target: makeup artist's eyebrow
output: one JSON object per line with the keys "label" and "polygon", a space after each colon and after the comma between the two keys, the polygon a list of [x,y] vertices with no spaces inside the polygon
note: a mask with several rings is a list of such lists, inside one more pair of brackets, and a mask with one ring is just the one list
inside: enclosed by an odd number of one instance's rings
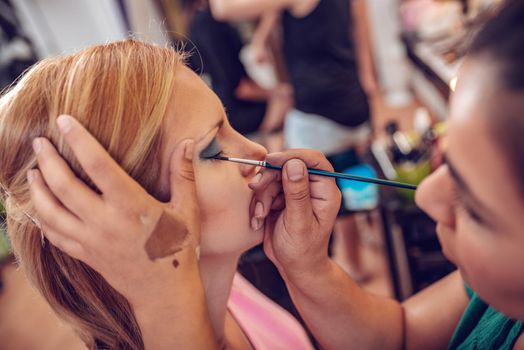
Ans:
{"label": "makeup artist's eyebrow", "polygon": [[457,188],[463,195],[473,206],[484,214],[490,212],[482,203],[482,202],[475,197],[471,190],[450,160],[449,161],[449,157],[445,157],[445,162],[447,165],[450,173],[453,179],[457,183]]}

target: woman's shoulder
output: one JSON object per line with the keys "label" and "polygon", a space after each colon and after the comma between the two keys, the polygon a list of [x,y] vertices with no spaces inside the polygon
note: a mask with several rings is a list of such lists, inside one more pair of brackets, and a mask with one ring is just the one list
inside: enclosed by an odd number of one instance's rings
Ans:
{"label": "woman's shoulder", "polygon": [[304,329],[298,321],[288,312],[263,294],[242,276],[238,272],[234,278],[232,289],[228,304],[228,308],[233,316],[252,344],[258,349],[313,349],[308,337]]}

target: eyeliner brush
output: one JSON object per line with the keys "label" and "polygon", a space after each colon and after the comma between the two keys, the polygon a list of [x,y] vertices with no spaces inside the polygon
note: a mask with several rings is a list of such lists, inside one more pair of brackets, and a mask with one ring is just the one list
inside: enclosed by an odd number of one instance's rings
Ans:
{"label": "eyeliner brush", "polygon": [[[388,180],[373,178],[351,175],[343,173],[336,172],[332,172],[316,169],[311,168],[307,168],[308,173],[311,174],[324,176],[350,180],[388,186],[401,188],[413,190],[417,190],[417,186],[405,183]],[[262,161],[220,156],[218,156],[213,159],[235,162],[238,163],[264,167],[270,169],[282,171],[282,167],[273,165],[265,161]]]}

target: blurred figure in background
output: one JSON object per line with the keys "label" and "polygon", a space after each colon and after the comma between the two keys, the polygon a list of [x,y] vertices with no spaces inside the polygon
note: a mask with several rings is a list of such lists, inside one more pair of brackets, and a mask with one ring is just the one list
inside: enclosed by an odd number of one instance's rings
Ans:
{"label": "blurred figure in background", "polygon": [[264,89],[249,77],[239,57],[243,44],[241,36],[235,28],[225,21],[218,21],[212,17],[207,0],[185,0],[183,3],[185,15],[188,25],[188,40],[186,50],[194,52],[189,59],[189,64],[192,69],[201,74],[219,97],[227,110],[229,120],[234,129],[243,134],[250,134],[258,131],[269,132],[282,127],[284,117],[292,104],[290,87],[285,84],[279,85],[273,90]]}
{"label": "blurred figure in background", "polygon": [[[360,81],[364,82],[367,91],[372,94],[377,90],[367,35],[365,8],[362,0],[336,0],[210,0],[211,10],[217,20],[232,20],[247,19],[266,15],[274,18],[275,25],[282,24],[283,54],[294,92],[295,106],[287,115],[284,130],[285,141],[289,148],[315,148],[325,153],[337,172],[361,163],[360,154],[367,148],[372,132],[367,94]],[[354,216],[343,205],[335,229],[335,240],[345,246],[344,267],[356,281],[364,279],[365,275],[361,268],[358,247],[359,235]],[[264,45],[264,40],[258,37],[254,44]],[[273,32],[266,29],[265,34]]]}

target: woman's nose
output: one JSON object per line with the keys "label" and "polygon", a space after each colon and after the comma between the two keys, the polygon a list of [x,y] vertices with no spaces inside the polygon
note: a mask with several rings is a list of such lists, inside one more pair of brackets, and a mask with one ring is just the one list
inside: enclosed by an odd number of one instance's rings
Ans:
{"label": "woman's nose", "polygon": [[451,228],[454,228],[455,224],[454,203],[453,186],[447,165],[442,165],[428,177],[419,185],[415,195],[416,204],[434,220]]}
{"label": "woman's nose", "polygon": [[[251,141],[247,140],[244,146],[244,151],[242,157],[247,159],[260,160],[264,160],[267,153],[267,149],[261,145]],[[255,170],[257,167],[252,165],[240,164],[240,169],[242,176],[247,176],[254,175]]]}

